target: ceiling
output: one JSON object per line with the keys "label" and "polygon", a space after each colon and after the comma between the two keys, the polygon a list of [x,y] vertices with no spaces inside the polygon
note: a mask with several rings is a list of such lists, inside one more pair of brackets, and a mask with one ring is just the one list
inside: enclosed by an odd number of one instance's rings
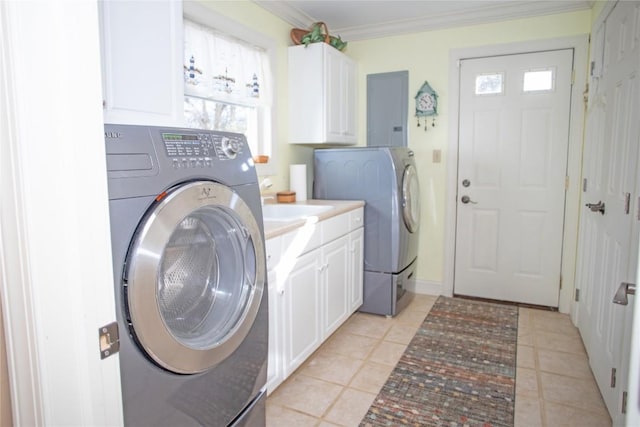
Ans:
{"label": "ceiling", "polygon": [[309,28],[312,23],[321,21],[326,23],[332,35],[340,35],[345,41],[360,40],[467,25],[495,22],[505,20],[591,9],[594,0],[540,0],[536,1],[520,0],[470,0],[465,1],[451,0],[271,0],[254,0],[255,3],[297,28]]}

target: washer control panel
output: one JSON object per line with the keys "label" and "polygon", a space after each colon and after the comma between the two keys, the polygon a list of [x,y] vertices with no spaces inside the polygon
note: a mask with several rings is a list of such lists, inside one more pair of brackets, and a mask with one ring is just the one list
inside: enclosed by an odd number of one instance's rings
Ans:
{"label": "washer control panel", "polygon": [[243,152],[245,143],[242,135],[200,132],[186,133],[176,133],[162,132],[161,134],[167,156],[173,159],[172,164],[175,169],[212,167],[214,159],[221,160],[232,160],[236,158],[238,154]]}

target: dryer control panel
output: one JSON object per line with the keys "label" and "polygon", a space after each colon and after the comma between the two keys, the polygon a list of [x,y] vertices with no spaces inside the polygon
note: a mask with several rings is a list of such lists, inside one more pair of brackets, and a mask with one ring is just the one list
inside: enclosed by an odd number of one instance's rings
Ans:
{"label": "dryer control panel", "polygon": [[174,168],[178,169],[183,168],[213,167],[213,158],[220,160],[231,160],[236,158],[238,154],[243,152],[245,143],[243,135],[200,132],[186,133],[162,132],[161,134],[167,156],[173,159],[172,163]]}

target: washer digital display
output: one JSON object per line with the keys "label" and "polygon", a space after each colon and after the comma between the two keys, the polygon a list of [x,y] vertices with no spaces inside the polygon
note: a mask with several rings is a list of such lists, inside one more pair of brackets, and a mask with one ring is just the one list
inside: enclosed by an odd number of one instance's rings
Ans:
{"label": "washer digital display", "polygon": [[168,156],[172,157],[193,156],[208,156],[210,152],[211,144],[208,138],[204,139],[196,134],[162,133],[162,137],[165,147]]}

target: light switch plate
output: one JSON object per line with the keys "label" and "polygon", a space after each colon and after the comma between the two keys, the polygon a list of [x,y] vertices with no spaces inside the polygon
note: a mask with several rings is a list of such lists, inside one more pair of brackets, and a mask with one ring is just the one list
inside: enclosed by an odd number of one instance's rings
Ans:
{"label": "light switch plate", "polygon": [[439,149],[434,149],[432,155],[432,162],[435,163],[440,163],[441,161],[441,150]]}

